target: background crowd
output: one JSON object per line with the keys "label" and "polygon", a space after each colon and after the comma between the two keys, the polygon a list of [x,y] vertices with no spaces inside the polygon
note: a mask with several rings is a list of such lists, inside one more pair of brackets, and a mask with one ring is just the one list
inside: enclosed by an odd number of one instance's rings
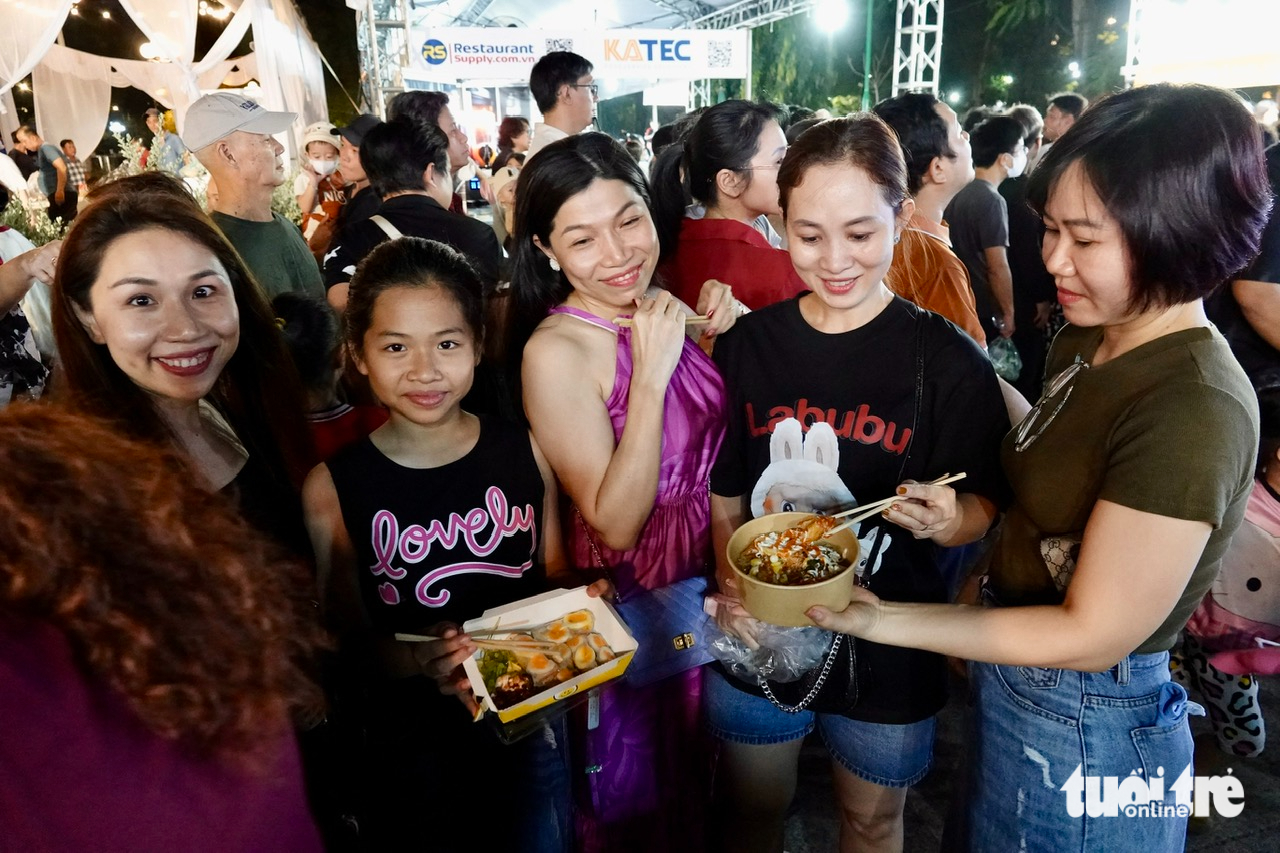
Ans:
{"label": "background crowd", "polygon": [[[1280,149],[1233,94],[1206,87],[1148,86],[1089,103],[1077,94],[960,115],[929,94],[901,94],[849,118],[730,100],[623,143],[591,130],[598,87],[587,59],[559,51],[539,60],[528,83],[543,120],[504,119],[495,151],[473,151],[443,92],[409,91],[341,128],[320,122],[301,131],[303,159],[290,179],[278,139],[296,119],[223,91],[192,104],[181,135],[155,110],[143,172],[90,180],[69,141],[55,147],[26,125],[15,135],[66,238],[38,246],[0,227],[0,468],[0,756],[0,824],[18,849],[780,851],[803,738],[816,730],[830,755],[843,850],[902,850],[905,792],[929,772],[950,657],[971,662],[970,752],[944,849],[1178,849],[1186,816],[1140,822],[1068,817],[1058,789],[1081,762],[1100,776],[1193,762],[1188,714],[1208,704],[1216,741],[1196,748],[1252,757],[1266,745],[1255,672],[1276,671],[1257,641],[1280,641],[1280,361],[1280,225],[1269,214],[1280,176]],[[616,681],[512,743],[484,721],[461,665],[478,647],[460,626],[491,607],[577,585],[623,605],[654,591],[699,583],[721,632],[755,646],[762,626],[745,610],[724,553],[730,534],[750,518],[786,510],[832,514],[895,492],[900,500],[859,526],[859,587],[847,610],[808,615],[846,641],[860,694],[791,709],[714,663],[648,683]],[[956,487],[921,484],[965,471]]]}

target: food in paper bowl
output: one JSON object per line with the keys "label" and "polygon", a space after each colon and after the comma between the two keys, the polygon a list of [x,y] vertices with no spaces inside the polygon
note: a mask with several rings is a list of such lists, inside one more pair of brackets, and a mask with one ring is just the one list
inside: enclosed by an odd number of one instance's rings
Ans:
{"label": "food in paper bowl", "polygon": [[745,609],[758,619],[778,625],[796,627],[814,625],[804,611],[819,604],[834,610],[843,610],[851,599],[856,573],[852,568],[859,559],[859,543],[851,528],[831,533],[840,520],[801,512],[783,512],[752,519],[736,530],[726,546],[726,556],[737,577]]}
{"label": "food in paper bowl", "polygon": [[832,577],[848,568],[849,564],[836,547],[821,541],[839,523],[838,519],[822,516],[810,516],[797,525],[781,530],[769,530],[754,537],[738,556],[736,564],[742,571],[764,582],[783,586],[814,584]]}

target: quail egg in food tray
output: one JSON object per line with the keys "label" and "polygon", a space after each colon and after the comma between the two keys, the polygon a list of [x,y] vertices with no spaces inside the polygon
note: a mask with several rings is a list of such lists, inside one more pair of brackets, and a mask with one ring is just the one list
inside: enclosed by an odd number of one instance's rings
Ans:
{"label": "quail egg in food tray", "polygon": [[[475,693],[487,710],[495,712],[504,724],[622,675],[637,648],[636,641],[607,602],[587,595],[585,586],[574,590],[556,591],[494,609],[462,626],[465,632],[479,632],[502,648],[485,648],[463,663]],[[510,633],[500,630],[510,626]]]}

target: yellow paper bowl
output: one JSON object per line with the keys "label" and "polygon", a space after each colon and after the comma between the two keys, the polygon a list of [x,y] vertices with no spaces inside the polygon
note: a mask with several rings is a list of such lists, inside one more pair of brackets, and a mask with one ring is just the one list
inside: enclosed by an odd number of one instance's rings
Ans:
{"label": "yellow paper bowl", "polygon": [[773,531],[780,531],[795,526],[813,513],[783,512],[760,517],[747,522],[735,531],[726,547],[726,555],[738,581],[745,609],[759,620],[782,626],[801,627],[814,625],[804,611],[815,605],[823,605],[834,611],[844,610],[851,600],[859,554],[859,543],[851,528],[821,540],[837,550],[849,565],[847,569],[832,577],[814,584],[793,586],[768,583],[746,574],[738,566],[738,557],[756,536]]}

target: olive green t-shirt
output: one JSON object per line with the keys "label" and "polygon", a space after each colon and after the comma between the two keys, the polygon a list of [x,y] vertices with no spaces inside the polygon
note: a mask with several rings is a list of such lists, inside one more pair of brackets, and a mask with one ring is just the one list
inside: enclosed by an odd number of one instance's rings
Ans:
{"label": "olive green t-shirt", "polygon": [[297,226],[276,212],[269,222],[250,221],[214,211],[210,217],[239,253],[255,279],[266,293],[268,300],[284,292],[296,292],[324,299],[325,290],[319,267]]}
{"label": "olive green t-shirt", "polygon": [[[1098,366],[1081,369],[1026,417],[1033,420],[1011,430],[1002,447],[1002,461],[1015,495],[994,554],[990,574],[993,593],[1003,605],[1056,604],[1063,600],[1067,574],[1056,583],[1044,556],[1061,565],[1061,555],[1079,542],[1095,502],[1105,500],[1144,512],[1209,523],[1214,530],[1175,608],[1156,632],[1134,651],[1146,654],[1170,649],[1181,629],[1214,580],[1228,542],[1242,520],[1251,485],[1260,433],[1255,393],[1222,336],[1212,328],[1196,328],[1163,336]],[[1047,367],[1046,394],[1053,389],[1053,379],[1078,359],[1087,365],[1101,341],[1101,328],[1067,327],[1055,338]],[[1023,431],[1022,450],[1017,450],[1020,427]]]}

